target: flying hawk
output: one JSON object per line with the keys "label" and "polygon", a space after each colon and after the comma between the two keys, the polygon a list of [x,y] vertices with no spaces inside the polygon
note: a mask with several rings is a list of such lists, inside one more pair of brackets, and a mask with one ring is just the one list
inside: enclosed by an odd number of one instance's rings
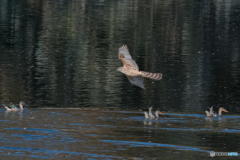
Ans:
{"label": "flying hawk", "polygon": [[123,66],[118,68],[117,70],[121,72],[126,75],[131,84],[135,85],[143,89],[144,89],[143,77],[145,78],[149,78],[155,80],[161,80],[162,78],[162,73],[153,73],[142,71],[140,71],[138,66],[134,60],[132,58],[130,54],[127,46],[125,45],[123,45],[123,46],[119,48],[118,58],[119,58],[123,65]]}

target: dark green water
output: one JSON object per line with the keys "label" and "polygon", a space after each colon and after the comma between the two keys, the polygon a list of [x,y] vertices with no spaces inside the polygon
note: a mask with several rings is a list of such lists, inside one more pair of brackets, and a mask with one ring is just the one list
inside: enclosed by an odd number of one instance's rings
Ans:
{"label": "dark green water", "polygon": [[[0,104],[16,103],[23,99],[28,105],[29,109],[21,113],[8,113],[0,109],[0,156],[6,159],[69,159],[131,159],[135,160],[148,159],[185,159],[196,160],[209,159],[209,151],[234,152],[240,152],[239,147],[240,119],[238,114],[240,111],[240,0],[60,0],[56,1],[46,0],[0,0]],[[121,64],[117,58],[118,48],[123,44],[127,44],[133,57],[139,65],[141,70],[163,73],[164,77],[161,81],[145,80],[145,90],[131,85],[125,76],[116,70]],[[211,105],[222,105],[231,112],[222,118],[210,120],[204,118],[203,111]],[[168,113],[157,121],[146,121],[139,110],[152,106]],[[69,109],[70,108],[88,108],[87,110]],[[46,109],[46,107],[56,107],[56,109]]]}

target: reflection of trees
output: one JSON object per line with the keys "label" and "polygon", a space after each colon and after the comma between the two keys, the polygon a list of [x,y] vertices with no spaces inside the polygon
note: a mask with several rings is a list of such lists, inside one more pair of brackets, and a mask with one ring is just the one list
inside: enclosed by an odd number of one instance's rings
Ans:
{"label": "reflection of trees", "polygon": [[[0,61],[1,80],[0,78],[1,100],[14,101],[25,98],[35,104],[74,106],[78,105],[85,106],[145,106],[149,104],[164,106],[166,111],[169,106],[190,109],[194,106],[199,108],[214,103],[228,104],[235,105],[240,101],[236,98],[240,94],[233,89],[238,86],[239,68],[238,64],[239,58],[239,21],[237,17],[239,13],[239,1],[191,1],[193,2],[171,0],[157,1],[138,0],[128,1],[93,1],[83,0],[63,1],[56,3],[49,1],[12,1],[2,0],[0,7],[0,38],[2,53]],[[120,64],[116,55],[117,49],[123,42],[128,44],[133,56],[139,64],[141,69],[157,72],[163,72],[165,76],[161,82],[153,83],[146,81],[147,90],[143,91],[129,85],[125,77],[115,71]],[[24,90],[23,95],[15,90]],[[13,67],[4,67],[5,63]]]}

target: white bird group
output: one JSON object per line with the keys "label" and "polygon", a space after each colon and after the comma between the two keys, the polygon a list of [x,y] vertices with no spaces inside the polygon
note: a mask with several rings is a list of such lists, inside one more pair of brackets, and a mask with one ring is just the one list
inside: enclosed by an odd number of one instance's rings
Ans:
{"label": "white bird group", "polygon": [[145,119],[152,119],[150,120],[154,119],[158,119],[160,114],[161,115],[164,113],[157,110],[156,110],[153,115],[152,111],[152,107],[149,107],[148,112],[146,110],[144,113]]}
{"label": "white bird group", "polygon": [[205,113],[207,117],[215,117],[223,115],[222,114],[222,112],[228,112],[225,108],[221,107],[218,109],[218,113],[214,112],[213,107],[212,105],[209,109],[210,110],[206,110]]}
{"label": "white bird group", "polygon": [[[155,118],[155,120],[159,118],[159,116],[164,114],[165,113],[158,111],[160,110],[156,110],[153,114],[152,109],[154,108],[150,107],[147,109],[149,110],[144,112],[145,119],[154,120]],[[220,116],[218,117],[222,116],[223,111],[224,112],[228,112],[228,110],[224,109],[226,108],[220,107],[218,110],[218,112],[214,112],[214,109],[212,105],[208,110],[205,111],[206,116],[209,117],[215,117]]]}
{"label": "white bird group", "polygon": [[5,104],[1,105],[7,110],[5,111],[11,112],[9,111],[13,112],[22,111],[24,110],[24,105],[26,104],[22,101],[20,101],[18,107],[17,106],[13,104],[9,106],[3,105]]}

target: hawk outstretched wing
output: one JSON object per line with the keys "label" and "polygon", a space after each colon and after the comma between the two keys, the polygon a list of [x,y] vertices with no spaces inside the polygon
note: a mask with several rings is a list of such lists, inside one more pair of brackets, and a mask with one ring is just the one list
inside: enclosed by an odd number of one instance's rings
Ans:
{"label": "hawk outstretched wing", "polygon": [[144,81],[142,77],[138,76],[134,77],[130,76],[127,76],[128,79],[130,83],[139,87],[143,89],[145,89],[144,85]]}

